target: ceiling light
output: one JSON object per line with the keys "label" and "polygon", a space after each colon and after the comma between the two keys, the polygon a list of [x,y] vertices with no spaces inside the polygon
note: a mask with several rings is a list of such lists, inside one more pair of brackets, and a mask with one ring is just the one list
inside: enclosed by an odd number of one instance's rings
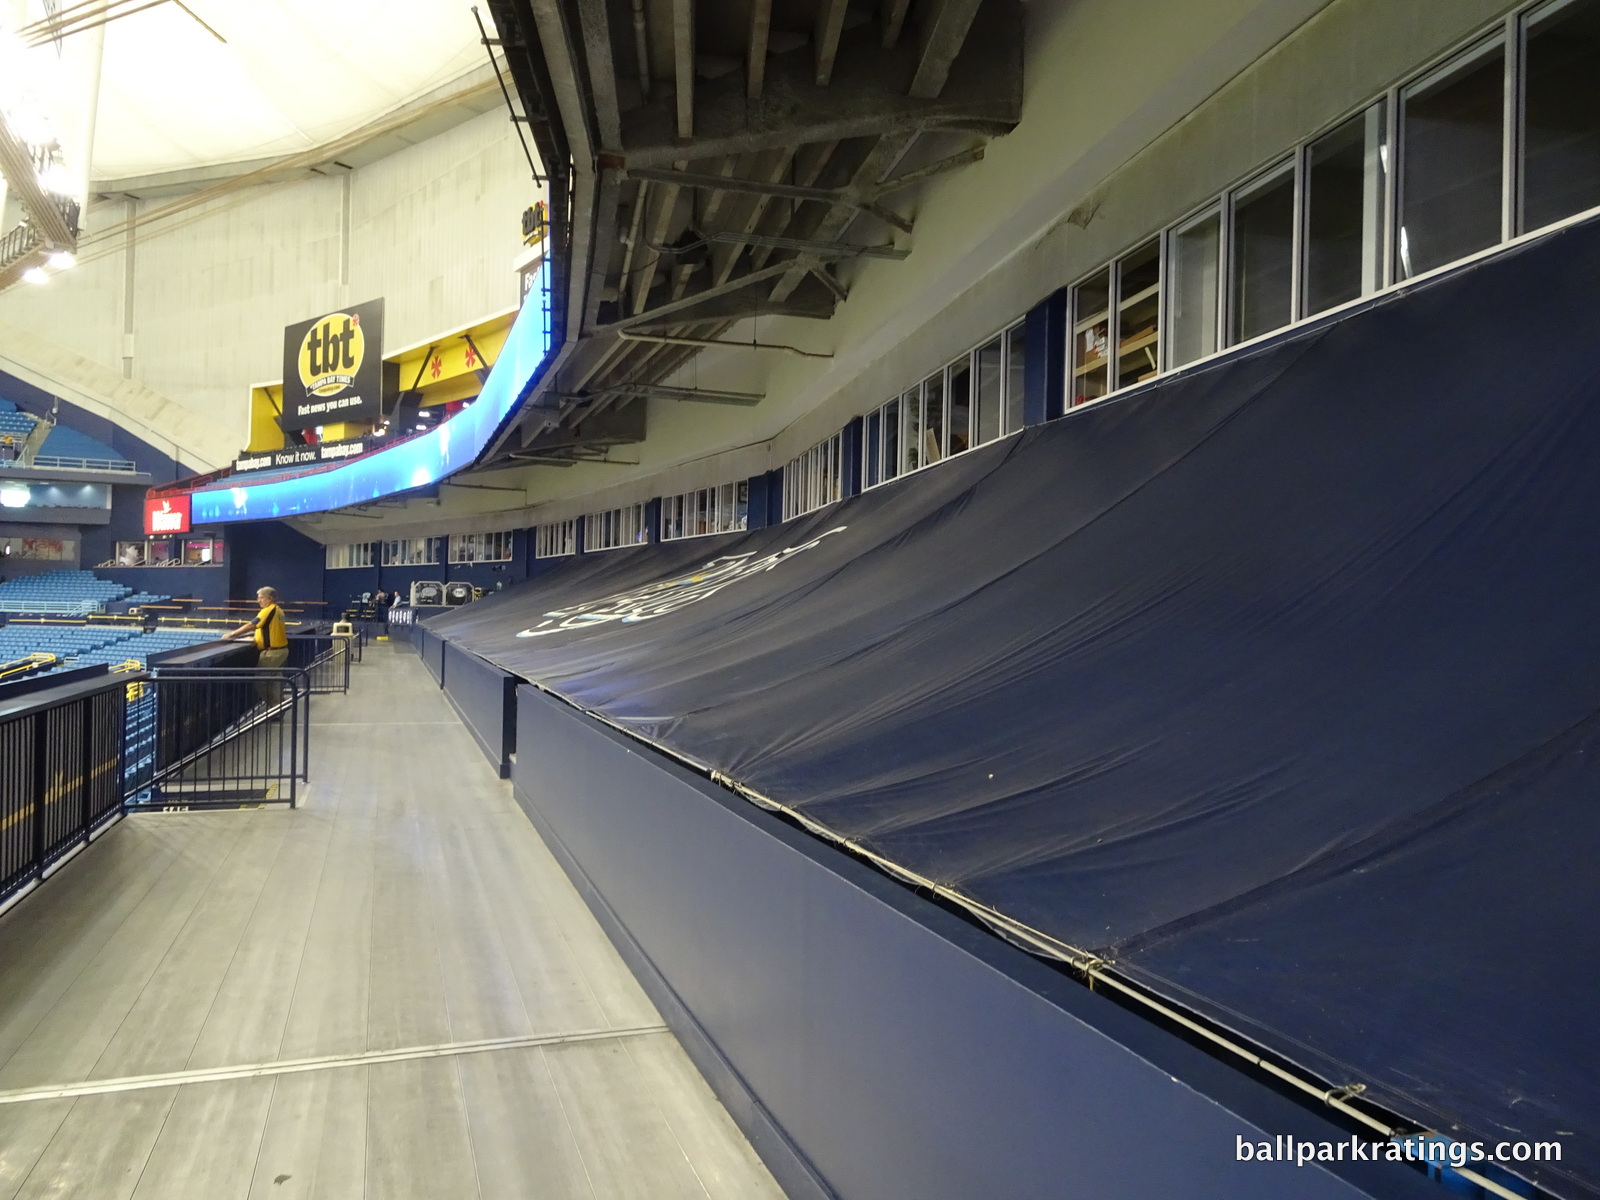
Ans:
{"label": "ceiling light", "polygon": [[49,166],[39,174],[39,184],[45,191],[61,195],[72,195],[76,190],[76,182],[71,173],[60,162]]}
{"label": "ceiling light", "polygon": [[23,271],[22,280],[31,284],[43,284],[48,282],[50,278],[49,274],[41,267],[36,266]]}
{"label": "ceiling light", "polygon": [[50,254],[47,260],[48,265],[54,270],[64,270],[72,268],[76,262],[75,256],[71,252],[63,250],[59,250]]}
{"label": "ceiling light", "polygon": [[13,509],[26,507],[31,499],[31,491],[27,484],[7,484],[0,488],[0,506]]}

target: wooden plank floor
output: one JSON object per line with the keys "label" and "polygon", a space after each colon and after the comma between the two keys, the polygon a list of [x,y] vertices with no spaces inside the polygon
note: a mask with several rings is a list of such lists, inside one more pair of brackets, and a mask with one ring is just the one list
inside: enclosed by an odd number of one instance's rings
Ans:
{"label": "wooden plank floor", "polygon": [[416,658],[402,646],[373,645],[346,696],[318,698],[313,707],[312,779],[300,810],[151,814],[128,818],[0,920],[0,1199],[159,1200],[452,1200],[469,1197],[778,1200],[782,1194],[685,1055]]}

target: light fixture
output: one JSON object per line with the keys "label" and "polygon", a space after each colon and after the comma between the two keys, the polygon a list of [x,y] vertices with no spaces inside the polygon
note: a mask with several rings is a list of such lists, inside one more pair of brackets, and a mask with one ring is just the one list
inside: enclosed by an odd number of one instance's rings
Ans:
{"label": "light fixture", "polygon": [[39,174],[39,185],[47,192],[65,196],[70,195],[75,191],[75,181],[70,173],[61,163],[53,163]]}
{"label": "light fixture", "polygon": [[50,276],[42,267],[35,266],[24,271],[21,277],[24,282],[37,285],[49,282]]}
{"label": "light fixture", "polygon": [[47,260],[48,266],[56,270],[64,270],[72,268],[76,262],[75,256],[69,251],[58,250],[51,253]]}
{"label": "light fixture", "polygon": [[27,484],[12,483],[0,486],[0,507],[16,509],[26,507],[31,499],[31,490]]}

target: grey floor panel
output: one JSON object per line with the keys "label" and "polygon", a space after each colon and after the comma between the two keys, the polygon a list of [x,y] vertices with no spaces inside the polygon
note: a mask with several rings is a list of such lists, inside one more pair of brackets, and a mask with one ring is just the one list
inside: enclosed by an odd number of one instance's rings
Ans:
{"label": "grey floor panel", "polygon": [[275,1081],[269,1078],[186,1086],[178,1092],[133,1192],[134,1200],[246,1200],[256,1166]]}
{"label": "grey floor panel", "polygon": [[480,1195],[465,1103],[454,1058],[388,1064],[369,1068],[366,1147],[367,1151],[366,1200],[434,1200],[445,1195],[463,1200]]}
{"label": "grey floor panel", "polygon": [[368,1087],[368,1068],[343,1068],[278,1078],[248,1200],[339,1200],[362,1196],[365,1184]]}
{"label": "grey floor panel", "polygon": [[77,1099],[17,1194],[19,1200],[127,1200],[132,1196],[180,1089],[173,1087],[120,1095],[85,1097]]}
{"label": "grey floor panel", "polygon": [[[540,1200],[777,1200],[776,1186],[669,1032],[483,1050],[458,1043],[660,1026],[660,1017],[418,660],[403,646],[371,646],[347,696],[317,697],[313,706],[312,779],[298,808],[130,816],[0,919],[0,1091],[94,1081],[93,1094],[0,1104],[0,1200],[71,1197],[87,1200],[471,1200],[506,1197]],[[352,1058],[373,1051],[406,1051],[405,1060],[363,1065]],[[204,1082],[184,1073],[219,1068],[229,1075]],[[129,1091],[120,1079],[156,1075]]]}

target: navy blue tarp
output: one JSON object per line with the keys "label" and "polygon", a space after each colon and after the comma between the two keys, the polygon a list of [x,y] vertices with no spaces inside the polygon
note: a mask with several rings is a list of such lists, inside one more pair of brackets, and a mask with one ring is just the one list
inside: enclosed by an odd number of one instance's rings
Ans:
{"label": "navy blue tarp", "polygon": [[784,525],[747,535],[586,556],[527,585],[432,622],[440,634],[928,879],[1064,944],[1113,958],[1121,969],[1339,1083],[1463,1139],[1559,1139],[1563,1163],[1518,1169],[1564,1190],[1600,1186],[1600,1041],[1588,1017],[1594,992],[1600,822],[1593,746],[1600,699],[1600,233],[1584,226],[1274,347],[1082,412]]}

